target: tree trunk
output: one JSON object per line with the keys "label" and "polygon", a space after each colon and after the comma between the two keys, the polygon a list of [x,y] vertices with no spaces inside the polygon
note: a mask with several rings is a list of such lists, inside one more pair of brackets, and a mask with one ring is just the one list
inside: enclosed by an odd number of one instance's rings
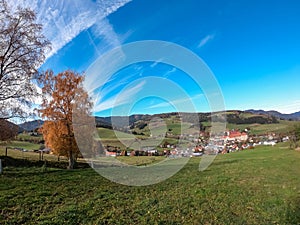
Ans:
{"label": "tree trunk", "polygon": [[69,152],[69,164],[68,169],[74,169],[75,163],[75,158],[73,153],[71,149]]}

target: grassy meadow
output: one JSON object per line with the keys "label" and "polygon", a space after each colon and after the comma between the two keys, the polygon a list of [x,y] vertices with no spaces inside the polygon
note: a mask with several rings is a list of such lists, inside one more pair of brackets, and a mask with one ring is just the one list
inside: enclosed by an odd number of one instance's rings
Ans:
{"label": "grassy meadow", "polygon": [[[31,150],[25,152],[18,150],[12,149],[8,149],[7,155],[10,157],[19,159],[34,160],[39,160],[40,158],[39,153],[34,152]],[[51,161],[57,161],[58,159],[58,157],[52,154],[44,154],[43,157],[44,160]],[[5,149],[4,147],[0,147],[0,156],[4,156],[5,154]],[[65,157],[60,156],[60,160],[62,160],[66,161],[68,159]],[[19,144],[18,146],[20,146]]]}
{"label": "grassy meadow", "polygon": [[[93,169],[82,169],[70,171],[58,169],[33,167],[29,168],[4,168],[4,172],[0,177],[0,224],[300,224],[300,218],[300,152],[287,149],[283,144],[275,147],[260,146],[254,149],[223,155],[218,155],[211,166],[203,172],[199,172],[198,168],[201,158],[192,158],[182,170],[164,182],[154,185],[142,187],[123,186],[112,182],[100,176]],[[141,159],[144,157],[135,157]]]}
{"label": "grassy meadow", "polygon": [[[299,125],[300,123],[299,121],[295,121],[279,120],[279,123],[263,124],[234,124],[228,123],[226,124],[226,128],[231,130],[232,129],[238,129],[243,130],[246,128],[250,128],[251,130],[251,134],[260,135],[270,133],[286,133],[293,130],[293,129],[295,125]],[[205,126],[209,126],[212,124],[209,122],[203,122],[201,123]],[[218,123],[214,123],[217,125],[218,125]]]}

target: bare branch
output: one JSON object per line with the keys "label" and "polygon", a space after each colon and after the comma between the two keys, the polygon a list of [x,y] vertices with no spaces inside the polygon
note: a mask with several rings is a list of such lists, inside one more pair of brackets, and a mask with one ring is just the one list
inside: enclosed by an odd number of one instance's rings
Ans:
{"label": "bare branch", "polygon": [[19,7],[17,11],[13,13],[7,6],[6,0],[1,0],[0,3],[0,82],[0,119],[3,118],[23,116],[26,114],[25,110],[22,110],[22,106],[26,106],[31,97],[37,95],[37,91],[32,81],[33,78],[38,78],[38,69],[45,59],[45,53],[47,49],[50,49],[50,42],[42,35],[42,26],[36,23],[36,15],[31,9],[23,9]]}

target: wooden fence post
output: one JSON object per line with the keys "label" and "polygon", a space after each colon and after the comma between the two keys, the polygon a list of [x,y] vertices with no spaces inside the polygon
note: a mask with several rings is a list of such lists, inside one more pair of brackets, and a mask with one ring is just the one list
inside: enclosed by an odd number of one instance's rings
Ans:
{"label": "wooden fence post", "polygon": [[92,159],[90,165],[94,170],[94,163]]}
{"label": "wooden fence post", "polygon": [[4,173],[3,172],[2,163],[2,159],[0,159],[0,174]]}
{"label": "wooden fence post", "polygon": [[8,150],[7,146],[6,148],[5,152],[5,156],[7,156]]}

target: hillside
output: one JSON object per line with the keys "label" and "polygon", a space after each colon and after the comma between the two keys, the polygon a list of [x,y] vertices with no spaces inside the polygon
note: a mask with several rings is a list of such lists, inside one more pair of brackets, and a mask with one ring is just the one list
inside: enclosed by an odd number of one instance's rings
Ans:
{"label": "hillside", "polygon": [[132,115],[128,117],[124,116],[104,117],[96,117],[96,121],[97,127],[101,127],[110,128],[114,127],[116,129],[126,130],[130,129],[139,128],[141,131],[153,118],[171,119],[174,121],[180,121],[182,116],[184,122],[193,124],[197,124],[200,122],[208,122],[212,120],[219,122],[225,122],[235,124],[267,124],[278,123],[278,121],[274,116],[241,111],[239,110],[230,110],[232,111],[209,113],[198,113],[199,120],[195,121],[195,113],[185,113],[187,112],[179,113],[174,112],[170,113],[166,113],[151,115]]}
{"label": "hillside", "polygon": [[8,140],[15,136],[18,133],[19,127],[13,123],[9,121],[5,120],[0,120],[0,140]]}
{"label": "hillside", "polygon": [[279,119],[288,120],[300,120],[300,111],[298,112],[293,113],[289,114],[284,114],[277,111],[272,110],[272,111],[257,110],[251,109],[250,110],[246,110],[246,112],[249,112],[254,114],[263,115],[268,115],[273,116]]}
{"label": "hillside", "polygon": [[36,130],[36,129],[41,127],[43,125],[44,121],[42,120],[35,120],[33,121],[25,122],[21,124],[17,125],[20,127],[20,131],[26,131],[28,132]]}
{"label": "hillside", "polygon": [[[171,119],[171,122],[175,123],[180,122],[180,118],[184,116],[184,122],[194,124],[210,122],[213,119],[218,122],[226,122],[226,123],[239,125],[246,124],[275,124],[279,123],[279,120],[293,120],[297,121],[300,120],[300,112],[295,113],[291,114],[282,114],[276,111],[250,110],[243,111],[239,110],[230,110],[225,112],[203,113],[198,113],[199,120],[195,121],[195,113],[179,113],[175,112],[150,115],[146,114],[137,114],[129,116],[97,117],[96,115],[95,120],[96,126],[99,127],[111,129],[115,129],[126,132],[130,130],[144,130],[148,123],[155,118],[167,119]],[[36,120],[34,121],[27,122],[17,125],[20,127],[20,131],[32,131],[42,126],[43,122],[42,120]]]}

